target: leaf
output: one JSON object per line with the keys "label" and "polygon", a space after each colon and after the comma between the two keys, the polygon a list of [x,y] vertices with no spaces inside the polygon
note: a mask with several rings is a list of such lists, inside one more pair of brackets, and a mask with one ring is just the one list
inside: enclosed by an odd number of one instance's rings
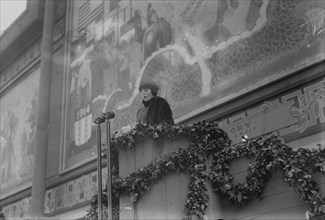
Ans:
{"label": "leaf", "polygon": [[153,138],[158,138],[159,136],[157,132],[156,131],[153,135]]}
{"label": "leaf", "polygon": [[137,202],[139,196],[136,192],[133,196],[132,194],[131,201],[133,203]]}
{"label": "leaf", "polygon": [[225,189],[228,189],[228,191],[231,187],[231,185],[229,184],[225,184],[225,187],[224,185]]}
{"label": "leaf", "polygon": [[305,219],[308,220],[310,219],[310,212],[307,210],[305,214]]}
{"label": "leaf", "polygon": [[239,192],[237,197],[239,204],[241,202],[243,197],[242,198],[242,194],[243,193]]}
{"label": "leaf", "polygon": [[320,208],[324,214],[325,212],[325,204],[324,204],[320,206]]}

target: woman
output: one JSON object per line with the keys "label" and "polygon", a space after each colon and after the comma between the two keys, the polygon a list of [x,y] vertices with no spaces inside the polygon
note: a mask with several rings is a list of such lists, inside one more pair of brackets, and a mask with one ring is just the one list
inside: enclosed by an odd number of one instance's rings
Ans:
{"label": "woman", "polygon": [[158,90],[158,85],[153,82],[142,82],[141,84],[140,82],[139,90],[141,95],[143,99],[142,103],[144,104],[144,107],[140,108],[137,112],[137,122],[141,121],[144,122],[152,124],[167,123],[165,124],[173,125],[174,121],[172,116],[172,112],[170,107],[167,101],[161,97],[157,96]]}

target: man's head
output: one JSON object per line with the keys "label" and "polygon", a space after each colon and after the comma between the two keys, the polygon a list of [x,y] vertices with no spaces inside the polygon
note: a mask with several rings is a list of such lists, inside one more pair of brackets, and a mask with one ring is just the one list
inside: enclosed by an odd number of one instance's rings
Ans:
{"label": "man's head", "polygon": [[151,12],[150,20],[150,24],[154,23],[158,20],[158,16],[156,10],[152,9]]}
{"label": "man's head", "polygon": [[151,81],[145,81],[140,83],[139,88],[140,93],[145,101],[147,101],[149,100],[153,97],[157,96],[158,90],[159,89],[158,86],[155,82]]}

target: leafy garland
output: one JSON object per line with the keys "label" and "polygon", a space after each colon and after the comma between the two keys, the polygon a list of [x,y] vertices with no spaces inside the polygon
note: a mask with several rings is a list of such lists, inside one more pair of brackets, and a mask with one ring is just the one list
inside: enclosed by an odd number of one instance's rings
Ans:
{"label": "leafy garland", "polygon": [[[284,175],[284,181],[294,188],[304,202],[308,204],[311,209],[307,212],[311,216],[325,215],[325,196],[321,195],[317,184],[312,178],[311,172],[325,172],[325,149],[301,149],[295,150],[281,143],[280,139],[276,135],[264,136],[256,139],[231,146],[228,136],[224,131],[219,128],[217,123],[204,121],[189,125],[153,125],[140,123],[128,133],[118,137],[113,137],[111,143],[113,154],[119,151],[133,148],[139,138],[154,138],[166,137],[174,139],[182,137],[189,137],[191,142],[186,149],[179,149],[172,153],[166,154],[158,161],[152,161],[145,167],[137,170],[125,178],[119,178],[117,171],[113,171],[112,188],[113,201],[118,201],[119,196],[126,195],[131,196],[132,202],[136,202],[140,197],[168,174],[172,172],[185,172],[187,169],[190,175],[190,180],[185,208],[185,219],[190,219],[193,215],[202,220],[206,211],[209,198],[206,187],[207,179],[211,181],[214,191],[222,194],[234,204],[244,204],[253,199],[261,197],[267,183],[271,177],[272,172],[281,169]],[[232,183],[233,177],[228,173],[232,161],[244,157],[250,158],[254,162],[250,162],[245,183]],[[97,194],[91,200],[91,206],[84,219],[97,219]],[[207,174],[205,162],[213,154],[211,172]],[[103,204],[107,206],[107,197],[103,194]]]}
{"label": "leafy garland", "polygon": [[[284,175],[284,181],[288,183],[290,187],[293,187],[303,201],[310,206],[309,215],[314,216],[325,215],[325,197],[320,194],[317,184],[312,178],[309,169],[312,173],[319,172],[325,172],[325,149],[308,149],[300,148],[295,151],[291,148],[281,143],[280,139],[276,136],[264,136],[250,142],[240,144],[223,149],[215,153],[210,179],[215,191],[220,192],[228,199],[232,202],[238,204],[243,204],[250,200],[258,198],[260,199],[267,183],[271,177],[271,171],[282,170]],[[230,162],[236,159],[246,157],[255,160],[249,163],[248,174],[246,177],[246,182],[242,183],[232,184],[233,177],[229,174]]]}

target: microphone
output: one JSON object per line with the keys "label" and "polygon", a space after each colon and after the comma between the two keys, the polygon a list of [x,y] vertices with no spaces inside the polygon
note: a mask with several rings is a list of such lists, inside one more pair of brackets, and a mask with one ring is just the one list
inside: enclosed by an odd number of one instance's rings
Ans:
{"label": "microphone", "polygon": [[97,117],[94,121],[94,123],[98,125],[104,122],[105,122],[105,118],[99,117]]}
{"label": "microphone", "polygon": [[115,113],[113,112],[105,112],[107,113],[103,113],[102,116],[104,118],[108,120],[114,118],[115,117]]}

